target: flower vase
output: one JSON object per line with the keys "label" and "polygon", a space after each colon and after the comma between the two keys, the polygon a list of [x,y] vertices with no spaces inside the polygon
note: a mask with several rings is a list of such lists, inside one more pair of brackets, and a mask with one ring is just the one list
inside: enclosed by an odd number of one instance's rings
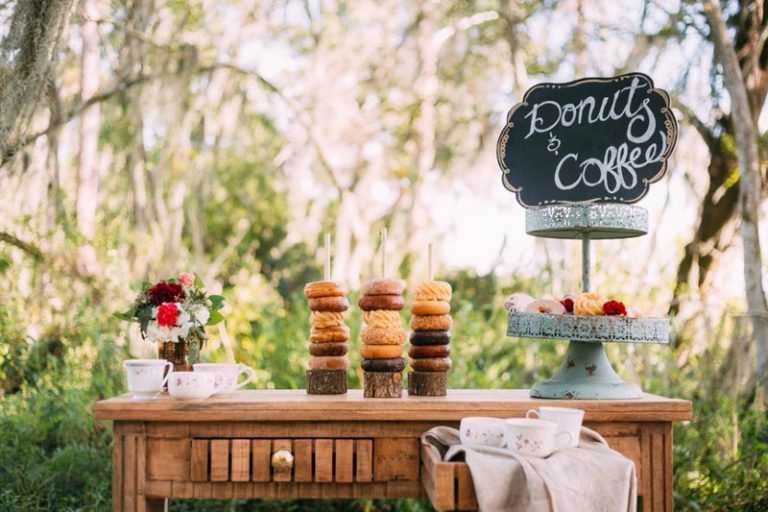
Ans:
{"label": "flower vase", "polygon": [[192,364],[198,361],[189,361],[189,343],[184,339],[179,339],[179,342],[167,341],[158,342],[159,357],[173,363],[173,371],[192,371]]}

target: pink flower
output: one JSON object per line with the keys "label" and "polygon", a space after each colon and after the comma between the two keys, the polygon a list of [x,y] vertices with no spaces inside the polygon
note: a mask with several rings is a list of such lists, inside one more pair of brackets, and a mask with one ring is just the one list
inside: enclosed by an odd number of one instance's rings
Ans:
{"label": "pink flower", "polygon": [[178,275],[178,281],[183,285],[187,286],[191,285],[194,281],[196,277],[192,274],[187,272],[183,272]]}
{"label": "pink flower", "polygon": [[164,303],[159,306],[157,314],[157,320],[158,324],[162,327],[170,327],[174,326],[177,320],[179,312],[177,307],[175,303]]}

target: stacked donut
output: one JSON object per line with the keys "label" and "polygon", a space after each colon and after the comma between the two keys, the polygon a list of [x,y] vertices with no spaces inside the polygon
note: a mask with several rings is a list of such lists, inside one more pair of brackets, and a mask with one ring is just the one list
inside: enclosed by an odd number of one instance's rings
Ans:
{"label": "stacked donut", "polygon": [[363,313],[364,327],[361,334],[362,341],[361,354],[363,360],[361,364],[363,370],[367,372],[402,372],[407,362],[402,357],[402,346],[406,338],[406,333],[402,327],[399,312],[405,306],[402,294],[405,288],[405,282],[401,280],[383,278],[367,281],[362,288],[362,296],[358,303]]}
{"label": "stacked donut", "polygon": [[421,284],[416,290],[411,308],[412,315],[410,325],[413,331],[410,337],[411,345],[409,352],[411,360],[411,367],[418,372],[445,372],[451,367],[450,350],[449,344],[451,336],[452,319],[450,315],[450,303],[452,292],[450,284],[443,281],[430,281]]}
{"label": "stacked donut", "polygon": [[341,283],[330,281],[318,281],[306,284],[304,290],[311,311],[310,320],[311,325],[309,349],[311,357],[309,363],[309,370],[346,370],[349,365],[347,356],[350,331],[344,322],[344,313],[349,307],[345,289]]}

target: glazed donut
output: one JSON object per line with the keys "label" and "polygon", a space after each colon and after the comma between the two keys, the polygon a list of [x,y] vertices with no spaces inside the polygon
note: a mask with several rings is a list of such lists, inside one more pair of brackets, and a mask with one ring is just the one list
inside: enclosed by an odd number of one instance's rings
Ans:
{"label": "glazed donut", "polygon": [[401,295],[405,288],[405,281],[398,279],[383,278],[370,280],[363,284],[361,290],[361,295]]}
{"label": "glazed donut", "polygon": [[342,356],[348,354],[349,345],[345,342],[336,342],[318,343],[312,342],[307,345],[311,356],[317,356],[321,357],[328,356]]}
{"label": "glazed donut", "polygon": [[402,354],[402,347],[399,345],[361,345],[360,355],[365,359],[391,359],[400,357]]}
{"label": "glazed donut", "polygon": [[444,281],[430,281],[422,283],[418,286],[415,292],[414,297],[416,301],[441,301],[450,302],[452,291],[450,284]]}
{"label": "glazed donut", "polygon": [[398,312],[390,310],[373,310],[363,312],[363,319],[366,325],[370,327],[387,329],[396,327],[401,329],[401,320]]}
{"label": "glazed donut", "polygon": [[362,329],[361,338],[364,344],[375,345],[402,345],[406,340],[406,332],[400,327],[393,329],[370,327],[372,326],[367,326]]}
{"label": "glazed donut", "polygon": [[567,309],[559,302],[555,300],[543,299],[535,300],[526,306],[524,313],[538,313],[561,314],[565,314]]}
{"label": "glazed donut", "polygon": [[450,313],[450,303],[445,301],[414,301],[411,306],[411,313],[415,315],[442,315]]}
{"label": "glazed donut", "polygon": [[313,311],[310,315],[310,322],[313,327],[320,328],[325,328],[344,325],[344,314],[341,312],[319,311]]}
{"label": "glazed donut", "polygon": [[311,298],[308,300],[309,306],[312,311],[329,312],[342,312],[348,310],[349,304],[346,297],[342,296],[333,296],[331,297],[327,297]]}
{"label": "glazed donut", "polygon": [[411,366],[415,371],[426,372],[445,372],[451,368],[452,362],[449,357],[444,357],[442,358],[434,358],[412,359],[411,362]]}
{"label": "glazed donut", "polygon": [[411,344],[418,346],[441,345],[445,345],[449,343],[451,339],[451,332],[444,330],[422,330],[418,331],[413,331],[410,336],[410,340]]}
{"label": "glazed donut", "polygon": [[393,358],[389,359],[362,359],[361,366],[364,371],[371,372],[399,372],[403,371],[406,365],[406,360],[403,358]]}
{"label": "glazed donut", "polygon": [[509,296],[505,301],[504,306],[507,311],[512,312],[523,312],[530,303],[534,301],[534,298],[527,294],[523,293],[514,293]]}
{"label": "glazed donut", "polygon": [[447,357],[450,353],[450,345],[444,345],[413,346],[409,349],[408,356],[413,359],[434,358],[440,358]]}
{"label": "glazed donut", "polygon": [[309,369],[314,370],[346,370],[349,366],[349,362],[346,356],[334,356],[332,357],[311,357],[309,361]]}
{"label": "glazed donut", "polygon": [[410,326],[414,331],[425,330],[449,330],[452,325],[452,319],[450,315],[444,314],[446,315],[434,315],[412,316],[410,322]]}
{"label": "glazed donut", "polygon": [[304,293],[307,298],[336,297],[340,297],[346,295],[346,291],[342,283],[332,281],[316,281],[305,284],[304,289]]}
{"label": "glazed donut", "polygon": [[345,325],[339,326],[324,328],[319,328],[313,327],[310,332],[310,340],[316,343],[339,342],[344,342],[348,340],[350,336],[350,329]]}
{"label": "glazed donut", "polygon": [[576,296],[574,300],[574,305],[573,314],[577,315],[604,316],[603,304],[598,294],[589,292],[591,293],[582,293]]}
{"label": "glazed donut", "polygon": [[359,307],[364,311],[381,310],[389,310],[398,311],[403,309],[405,303],[401,295],[364,295],[358,302]]}

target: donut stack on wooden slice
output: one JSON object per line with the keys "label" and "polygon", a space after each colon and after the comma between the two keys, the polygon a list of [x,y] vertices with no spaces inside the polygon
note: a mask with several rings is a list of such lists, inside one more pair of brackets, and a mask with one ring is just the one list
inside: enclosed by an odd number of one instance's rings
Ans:
{"label": "donut stack on wooden slice", "polygon": [[447,389],[447,371],[451,368],[450,347],[452,320],[450,313],[450,303],[452,292],[450,284],[443,281],[428,281],[417,287],[411,309],[412,314],[410,326],[413,331],[410,337],[411,345],[409,354],[412,371],[409,375],[409,394],[421,396],[445,396]]}
{"label": "donut stack on wooden slice", "polygon": [[307,373],[307,393],[312,394],[342,394],[347,392],[346,373],[350,363],[347,356],[350,331],[344,321],[344,313],[349,307],[344,286],[340,283],[333,281],[316,281],[305,285],[304,292],[308,300],[311,312],[310,317],[311,326],[309,347],[310,357]]}
{"label": "donut stack on wooden slice", "polygon": [[363,313],[364,326],[361,335],[362,340],[361,355],[363,359],[361,365],[364,372],[364,396],[371,398],[396,398],[402,396],[402,373],[407,362],[402,356],[402,346],[408,336],[402,326],[399,312],[405,306],[402,294],[405,288],[404,280],[384,278],[367,281],[362,288],[362,296],[358,303]]}

